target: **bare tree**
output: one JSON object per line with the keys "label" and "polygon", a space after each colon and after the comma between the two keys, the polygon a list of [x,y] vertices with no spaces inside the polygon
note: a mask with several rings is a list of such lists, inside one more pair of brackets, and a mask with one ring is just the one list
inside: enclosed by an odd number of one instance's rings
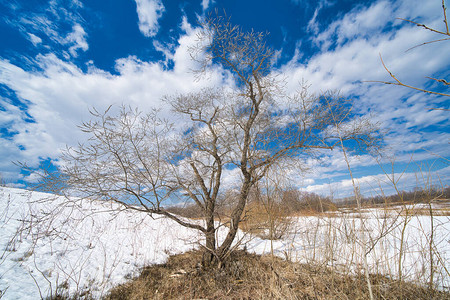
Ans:
{"label": "bare tree", "polygon": [[[251,189],[266,176],[272,166],[289,165],[294,161],[300,161],[324,150],[331,150],[342,142],[349,149],[365,151],[376,146],[378,140],[376,127],[353,111],[351,102],[335,94],[320,95],[316,96],[309,94],[306,86],[301,86],[298,92],[292,95],[285,95],[283,81],[278,79],[272,64],[274,53],[265,43],[266,34],[254,32],[245,32],[240,27],[231,25],[228,19],[219,16],[209,18],[203,23],[198,38],[198,45],[191,49],[192,57],[200,63],[199,75],[203,74],[211,67],[222,68],[234,81],[234,88],[205,89],[200,92],[165,97],[165,101],[171,105],[174,116],[186,121],[187,127],[181,130],[170,122],[159,118],[157,110],[147,114],[123,106],[119,113],[93,111],[94,120],[82,124],[80,128],[90,136],[89,142],[65,150],[61,170],[67,177],[66,186],[82,195],[104,200],[114,200],[127,208],[165,216],[184,226],[198,230],[205,235],[203,262],[205,266],[212,264],[220,266],[231,250]],[[227,192],[223,185],[225,170],[238,170],[240,175],[235,187],[238,192],[226,224],[227,234],[221,241],[216,240],[216,233],[220,225],[216,222],[218,202]],[[177,200],[196,204],[202,212],[203,222],[182,218],[166,209]],[[338,136],[334,127],[337,122],[340,127]]]}

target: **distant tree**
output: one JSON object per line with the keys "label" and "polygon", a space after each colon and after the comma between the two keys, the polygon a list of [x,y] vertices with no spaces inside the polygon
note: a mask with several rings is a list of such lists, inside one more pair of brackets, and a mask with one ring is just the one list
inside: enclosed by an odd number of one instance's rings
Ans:
{"label": "distant tree", "polygon": [[[120,203],[126,208],[165,216],[184,226],[195,229],[204,234],[205,239],[202,245],[204,250],[203,265],[220,265],[231,251],[251,189],[266,176],[273,166],[284,166],[286,171],[292,162],[313,157],[318,151],[331,150],[340,142],[335,127],[336,119],[339,124],[341,137],[350,149],[361,151],[373,149],[378,141],[377,128],[366,118],[358,117],[352,109],[352,102],[330,92],[316,96],[309,94],[306,86],[300,86],[299,91],[292,95],[285,95],[284,84],[275,74],[273,65],[274,51],[265,44],[266,34],[255,32],[245,32],[240,27],[231,25],[227,18],[213,16],[203,22],[198,38],[198,45],[191,49],[192,58],[200,64],[199,75],[203,74],[212,66],[221,67],[234,82],[234,89],[205,89],[200,92],[169,96],[164,99],[172,108],[173,115],[187,121],[187,126],[182,129],[167,120],[162,120],[156,110],[146,114],[134,109],[122,107],[119,113],[93,111],[93,120],[82,124],[80,129],[89,135],[89,142],[64,150],[61,171],[67,176],[66,183],[69,189],[85,196]],[[219,225],[216,221],[218,204],[227,195],[234,194],[229,218],[225,223],[227,230],[226,236],[220,242],[216,238]],[[203,222],[184,218],[168,210],[173,202],[194,203],[201,212]],[[225,169],[238,171],[240,179],[234,193],[228,193],[223,184]]]}
{"label": "distant tree", "polygon": [[7,185],[6,182],[5,178],[3,176],[1,172],[0,174],[0,186],[5,187]]}

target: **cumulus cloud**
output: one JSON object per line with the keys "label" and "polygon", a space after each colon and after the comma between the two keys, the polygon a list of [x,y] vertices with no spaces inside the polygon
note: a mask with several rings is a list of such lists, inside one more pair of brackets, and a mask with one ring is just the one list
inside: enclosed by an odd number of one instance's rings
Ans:
{"label": "cumulus cloud", "polygon": [[59,149],[84,141],[86,137],[76,128],[80,122],[90,120],[89,109],[94,107],[100,111],[104,111],[112,104],[118,106],[124,103],[145,111],[155,108],[161,109],[161,117],[170,118],[170,108],[160,100],[168,93],[184,93],[197,91],[206,86],[221,86],[223,82],[221,70],[213,71],[207,78],[198,80],[190,70],[195,67],[189,55],[189,46],[196,42],[196,28],[191,28],[187,34],[181,36],[176,47],[170,57],[174,65],[173,69],[168,70],[161,62],[147,62],[132,56],[116,60],[116,70],[118,74],[113,75],[92,65],[85,72],[72,62],[59,58],[54,54],[38,55],[33,61],[37,69],[26,70],[4,59],[0,60],[0,82],[14,92],[17,98],[26,108],[22,111],[8,99],[1,99],[0,125],[15,133],[0,137],[0,154],[4,158],[0,163],[0,170],[8,173],[18,169],[12,165],[10,161],[24,161],[36,167],[41,159],[59,157]]}
{"label": "cumulus cloud", "polygon": [[152,37],[156,35],[159,28],[158,20],[162,15],[165,9],[164,6],[160,0],[136,0],[138,18],[139,20],[139,28],[142,34],[147,37]]}
{"label": "cumulus cloud", "polygon": [[[408,83],[421,86],[425,84],[424,77],[448,70],[450,59],[450,43],[432,44],[404,53],[409,48],[433,38],[432,33],[395,20],[396,17],[412,18],[419,15],[426,24],[434,25],[442,23],[440,7],[433,2],[390,1],[379,1],[368,7],[360,6],[330,24],[323,32],[319,32],[318,15],[322,6],[318,6],[310,22],[309,30],[318,33],[312,41],[322,50],[305,62],[300,54],[278,70],[286,79],[286,87],[289,93],[296,91],[303,79],[311,85],[311,91],[318,93],[327,90],[339,90],[343,96],[356,98],[357,112],[362,114],[374,113],[373,120],[379,122],[386,135],[386,144],[399,161],[408,161],[413,153],[416,160],[429,159],[434,155],[446,156],[450,134],[438,128],[448,128],[449,122],[447,112],[427,109],[443,101],[441,97],[420,94],[404,88],[366,82],[373,80],[390,80],[378,57],[381,52],[385,62],[395,74]],[[31,61],[36,68],[26,70],[5,59],[0,60],[0,82],[14,92],[24,108],[5,98],[0,100],[0,125],[12,132],[6,136],[0,136],[0,170],[8,174],[17,174],[10,161],[26,161],[36,165],[40,159],[58,156],[58,150],[66,145],[73,145],[85,138],[75,126],[83,120],[89,120],[88,108],[95,107],[102,111],[112,104],[128,104],[147,110],[154,107],[162,109],[163,117],[171,117],[167,108],[160,100],[168,91],[181,93],[197,91],[204,87],[228,84],[221,70],[217,69],[206,78],[197,81],[191,70],[197,68],[189,54],[189,47],[195,44],[197,30],[183,17],[180,26],[182,32],[175,45],[165,45],[155,40],[153,45],[165,55],[166,62],[155,62],[143,61],[134,56],[124,57],[116,60],[116,74],[99,69],[92,64],[86,71],[70,61],[70,57],[62,59],[60,55],[50,54],[40,54]],[[70,32],[61,33],[47,15],[22,16],[21,24],[28,39],[36,45],[45,43],[45,37],[66,46],[66,51],[73,57],[88,49],[87,34],[82,25],[82,21],[75,15],[62,12],[61,16],[70,19]],[[340,152],[325,153],[319,161],[311,159],[303,163],[312,171],[306,174],[301,170],[288,170],[289,176],[312,192],[330,188],[322,184],[324,178],[336,179],[343,190],[351,188],[342,177],[347,174],[346,165]],[[158,20],[164,11],[162,1],[136,0],[140,31],[146,36],[155,36],[158,30]],[[377,164],[370,156],[352,157],[351,164],[355,169],[372,167]],[[238,178],[235,169],[224,173],[224,186],[233,186]],[[212,1],[202,1],[202,8],[207,9]],[[167,68],[167,61],[174,63],[172,68]],[[390,27],[392,22],[397,22],[395,27]]]}

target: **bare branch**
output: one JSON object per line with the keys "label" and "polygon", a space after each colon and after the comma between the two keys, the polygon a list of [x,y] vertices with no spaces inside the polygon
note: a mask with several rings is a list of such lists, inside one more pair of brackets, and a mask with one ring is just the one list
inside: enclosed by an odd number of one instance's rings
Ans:
{"label": "bare branch", "polygon": [[442,0],[442,6],[444,19],[444,23],[446,28],[446,34],[449,35],[450,35],[449,27],[446,13],[445,0]]}
{"label": "bare branch", "polygon": [[[450,35],[447,17],[446,13],[445,0],[442,0],[442,7],[445,27],[445,31],[437,30],[439,29],[432,28],[424,24],[413,21],[408,19],[398,18],[399,19],[413,24],[419,27],[421,27],[427,30],[444,36],[443,38],[430,41],[419,44],[408,49],[406,52],[422,46],[438,42],[444,42],[450,40]],[[449,93],[433,91],[434,90],[424,89],[409,85],[402,82],[387,68],[380,54],[380,58],[383,66],[390,76],[392,78],[396,81],[395,82],[379,81],[367,81],[370,82],[377,82],[385,84],[391,84],[405,87],[422,92],[441,96],[450,97]],[[441,79],[437,79],[429,77],[425,77],[427,78],[443,84],[446,86],[450,86],[447,80]]]}
{"label": "bare branch", "polygon": [[414,46],[406,50],[405,52],[407,52],[416,48],[419,47],[430,44],[438,42],[447,41],[445,40],[450,40],[450,38],[442,38],[444,39],[432,40],[434,41],[425,42],[421,44]]}
{"label": "bare branch", "polygon": [[444,35],[448,35],[448,33],[446,32],[440,31],[420,23],[411,20],[400,18],[396,18],[400,20],[401,20],[414,24],[419,27],[421,27],[427,30],[440,34]]}
{"label": "bare branch", "polygon": [[[380,59],[382,63],[383,66],[388,73],[395,81],[396,82],[378,81],[365,81],[368,82],[377,82],[386,84],[402,86],[405,87],[419,91],[430,94],[433,94],[443,96],[450,97],[450,94],[437,92],[420,88],[405,84],[398,79],[387,67],[384,62],[380,53]],[[436,81],[441,82],[448,86],[448,82],[444,80],[443,81],[439,80]],[[435,80],[437,80],[433,78],[427,77],[428,78]]]}

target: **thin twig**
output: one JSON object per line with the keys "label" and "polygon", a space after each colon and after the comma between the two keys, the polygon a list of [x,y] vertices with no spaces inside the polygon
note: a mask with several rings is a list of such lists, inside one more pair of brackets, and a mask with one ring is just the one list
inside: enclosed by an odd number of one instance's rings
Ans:
{"label": "thin twig", "polygon": [[442,5],[444,18],[445,28],[446,26],[446,31],[447,35],[450,35],[448,23],[446,13],[445,0],[442,0]]}
{"label": "thin twig", "polygon": [[450,85],[450,82],[449,82],[444,79],[438,79],[431,77],[426,77],[426,78],[437,81],[437,82],[442,83],[446,85]]}
{"label": "thin twig", "polygon": [[409,88],[420,91],[426,93],[438,95],[443,96],[450,97],[450,94],[436,92],[419,88],[405,84],[402,82],[388,69],[383,60],[381,54],[380,55],[380,59],[384,68],[389,74],[396,82],[378,81],[364,81],[367,82],[376,82],[401,86]]}
{"label": "thin twig", "polygon": [[449,40],[450,40],[450,38],[442,38],[444,39],[432,40],[434,41],[425,42],[421,44],[414,46],[406,50],[405,52],[407,52],[411,50],[421,46],[426,45],[433,43],[438,42]]}
{"label": "thin twig", "polygon": [[450,111],[450,109],[440,108],[427,108],[430,110],[439,110],[446,111]]}
{"label": "thin twig", "polygon": [[449,35],[448,33],[441,31],[435,29],[427,26],[428,25],[423,24],[410,20],[401,18],[397,18],[397,19],[412,23],[419,27],[421,27],[433,32],[444,35]]}

